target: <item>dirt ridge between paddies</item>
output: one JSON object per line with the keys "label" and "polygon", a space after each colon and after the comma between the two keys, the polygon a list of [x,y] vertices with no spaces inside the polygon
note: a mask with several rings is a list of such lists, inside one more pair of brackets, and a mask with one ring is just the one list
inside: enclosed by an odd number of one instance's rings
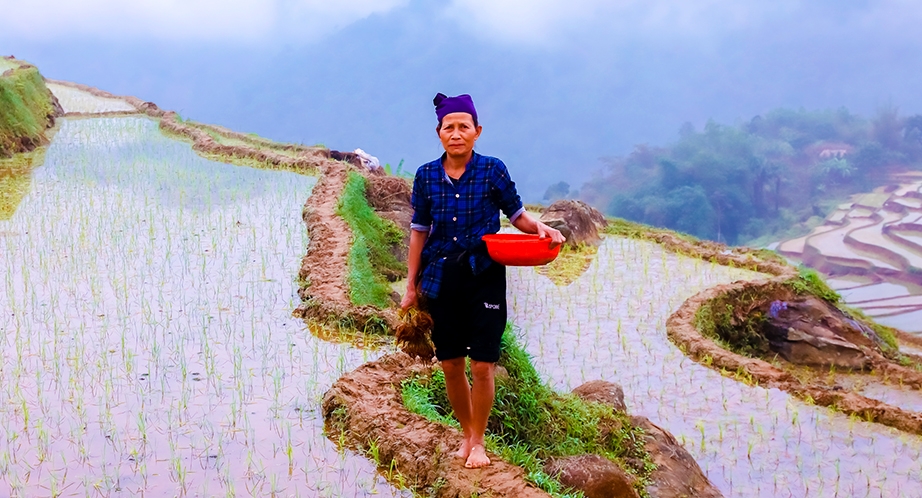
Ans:
{"label": "dirt ridge between paddies", "polygon": [[[329,323],[347,323],[360,330],[370,325],[394,329],[398,320],[393,310],[384,310],[371,306],[356,306],[351,303],[346,278],[348,257],[352,241],[350,226],[335,212],[349,171],[356,171],[367,177],[368,173],[354,154],[321,148],[290,144],[279,144],[221,127],[182,120],[177,113],[159,108],[156,104],[130,96],[120,96],[89,86],[65,81],[47,80],[104,98],[121,99],[136,108],[138,112],[70,113],[73,117],[90,116],[97,117],[142,114],[159,120],[159,126],[164,132],[191,141],[193,150],[207,157],[262,166],[272,166],[320,177],[304,205],[303,218],[307,226],[309,242],[299,273],[302,283],[298,292],[304,302],[294,311],[294,315]],[[244,142],[243,144],[221,144],[212,135]]]}
{"label": "dirt ridge between paddies", "polygon": [[49,142],[45,132],[54,126],[56,118],[63,115],[63,110],[55,97],[45,85],[44,79],[34,65],[11,57],[1,57],[5,64],[13,66],[0,74],[0,143],[0,158],[11,157],[15,154],[29,152]]}
{"label": "dirt ridge between paddies", "polygon": [[428,420],[423,416],[410,412],[404,405],[399,385],[416,374],[427,373],[433,366],[414,360],[403,353],[395,353],[363,365],[340,378],[324,396],[322,407],[330,438],[335,441],[341,437],[343,443],[365,453],[381,468],[392,474],[388,480],[401,481],[412,488],[430,488],[434,496],[457,497],[477,496],[534,498],[551,496],[527,482],[523,469],[495,458],[490,466],[475,470],[465,469],[453,453],[461,437],[457,429]]}
{"label": "dirt ridge between paddies", "polygon": [[[761,359],[748,357],[726,349],[701,333],[696,326],[696,315],[703,306],[723,296],[744,291],[757,292],[777,288],[798,277],[797,269],[780,261],[769,261],[762,258],[757,251],[745,248],[730,249],[720,244],[701,241],[690,241],[668,233],[652,233],[648,238],[675,252],[725,265],[748,268],[767,274],[765,278],[752,281],[739,281],[708,288],[687,299],[667,320],[666,327],[669,338],[687,355],[699,363],[722,373],[736,376],[763,386],[783,390],[808,403],[832,408],[845,414],[855,416],[915,434],[922,434],[922,414],[905,410],[896,406],[852,392],[835,389],[815,383],[804,383],[789,373]],[[922,388],[922,375],[879,358],[874,360],[874,368],[885,373],[908,376],[917,389]],[[919,339],[912,335],[896,330],[897,339],[918,345]]]}

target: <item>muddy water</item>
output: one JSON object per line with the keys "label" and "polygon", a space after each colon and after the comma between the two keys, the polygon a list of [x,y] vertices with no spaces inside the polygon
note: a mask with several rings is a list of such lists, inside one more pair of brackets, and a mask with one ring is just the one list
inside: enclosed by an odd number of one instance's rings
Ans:
{"label": "muddy water", "polygon": [[35,171],[31,190],[11,220],[0,222],[0,347],[0,495],[118,496],[235,495],[242,496],[392,496],[402,494],[383,481],[366,458],[341,452],[323,435],[319,398],[334,380],[376,354],[317,340],[290,314],[297,301],[294,279],[307,241],[300,213],[315,179],[290,173],[261,171],[207,161],[195,155],[188,145],[162,137],[155,122],[142,118],[64,120],[42,166]]}
{"label": "muddy water", "polygon": [[922,496],[922,438],[843,416],[827,409],[807,405],[778,390],[747,386],[687,359],[665,336],[665,319],[688,297],[708,286],[758,275],[667,253],[657,245],[645,242],[608,238],[599,251],[599,257],[584,276],[566,288],[559,288],[530,268],[511,269],[509,297],[515,322],[521,326],[527,349],[535,356],[536,364],[556,389],[568,390],[590,379],[607,379],[622,384],[630,412],[646,416],[671,431],[695,457],[712,481],[729,497]]}

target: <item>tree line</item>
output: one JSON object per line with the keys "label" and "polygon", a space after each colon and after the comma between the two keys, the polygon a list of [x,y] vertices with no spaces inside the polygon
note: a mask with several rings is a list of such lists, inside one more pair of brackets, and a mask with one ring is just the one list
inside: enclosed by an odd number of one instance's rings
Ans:
{"label": "tree line", "polygon": [[546,201],[575,196],[614,216],[689,233],[699,237],[734,244],[760,244],[801,233],[821,222],[823,217],[851,194],[869,191],[875,186],[889,182],[892,173],[922,167],[922,115],[902,116],[893,108],[883,109],[869,120],[841,108],[821,111],[778,109],[735,126],[722,125],[710,120],[700,132],[688,123],[680,128],[678,141],[666,147],[639,145],[626,157],[607,159],[605,168],[573,194],[565,182],[550,186],[545,195]]}

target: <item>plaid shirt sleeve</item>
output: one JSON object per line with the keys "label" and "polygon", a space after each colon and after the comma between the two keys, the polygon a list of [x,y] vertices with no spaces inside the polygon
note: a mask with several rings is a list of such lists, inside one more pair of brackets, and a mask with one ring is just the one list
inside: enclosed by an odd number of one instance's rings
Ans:
{"label": "plaid shirt sleeve", "polygon": [[422,167],[416,172],[412,191],[411,202],[414,212],[411,222],[411,229],[418,231],[429,231],[432,225],[431,208],[430,210],[431,201],[426,194],[426,183]]}
{"label": "plaid shirt sleeve", "polygon": [[491,193],[495,203],[503,212],[512,223],[524,212],[524,206],[513,182],[505,165],[502,161],[497,160],[492,170]]}

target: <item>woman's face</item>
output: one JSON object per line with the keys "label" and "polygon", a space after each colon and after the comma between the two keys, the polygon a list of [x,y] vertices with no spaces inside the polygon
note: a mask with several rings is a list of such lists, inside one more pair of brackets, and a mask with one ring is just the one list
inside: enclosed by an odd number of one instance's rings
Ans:
{"label": "woman's face", "polygon": [[459,112],[448,114],[443,118],[439,134],[443,147],[449,156],[464,156],[472,151],[475,143],[481,134],[482,126],[474,126],[473,117],[467,113]]}

